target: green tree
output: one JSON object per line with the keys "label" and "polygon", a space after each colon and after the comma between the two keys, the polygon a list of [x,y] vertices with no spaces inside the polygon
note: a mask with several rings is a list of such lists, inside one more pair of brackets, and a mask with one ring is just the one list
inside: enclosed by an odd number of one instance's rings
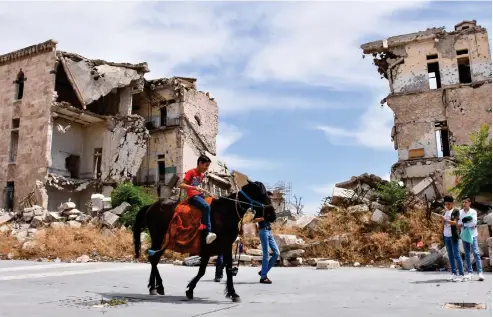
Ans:
{"label": "green tree", "polygon": [[452,188],[452,192],[458,197],[473,196],[483,193],[491,193],[492,185],[492,141],[489,137],[489,125],[483,124],[479,130],[470,134],[471,145],[455,145],[453,148],[456,154],[456,167],[452,173],[459,178],[459,183]]}
{"label": "green tree", "polygon": [[408,194],[408,190],[405,186],[401,186],[398,181],[391,181],[384,184],[379,184],[377,188],[377,192],[380,196],[382,200],[385,204],[389,206],[389,215],[393,221],[396,215],[404,210],[404,205]]}
{"label": "green tree", "polygon": [[133,226],[135,219],[136,214],[137,214],[141,207],[152,204],[158,199],[147,193],[145,187],[136,186],[129,182],[127,182],[118,185],[116,189],[111,193],[112,205],[113,207],[117,207],[124,202],[130,203],[131,207],[120,219],[121,223],[126,226]]}

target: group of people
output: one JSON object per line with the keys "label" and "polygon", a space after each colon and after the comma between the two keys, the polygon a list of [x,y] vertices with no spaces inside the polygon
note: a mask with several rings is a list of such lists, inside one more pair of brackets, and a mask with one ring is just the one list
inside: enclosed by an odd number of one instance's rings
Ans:
{"label": "group of people", "polygon": [[[482,265],[478,243],[477,216],[477,211],[471,208],[471,200],[468,196],[462,198],[463,209],[459,210],[454,207],[454,199],[450,196],[444,196],[445,209],[442,216],[443,222],[443,236],[450,264],[451,274],[448,280],[456,282],[469,281],[473,279],[473,273],[471,257],[471,250],[474,256],[479,281],[483,281]],[[462,239],[463,249],[464,249],[467,274],[465,274],[459,244]]]}
{"label": "group of people", "polygon": [[[202,211],[202,223],[205,227],[206,233],[206,243],[210,244],[217,238],[216,234],[212,232],[210,216],[211,208],[205,199],[205,190],[200,187],[205,176],[205,172],[209,169],[211,159],[205,155],[200,155],[197,161],[197,167],[187,171],[182,182],[179,187],[186,190],[189,204],[197,208]],[[260,283],[265,284],[272,284],[272,281],[266,276],[276,262],[280,254],[277,244],[272,234],[270,223],[265,219],[261,217],[253,219],[258,225],[258,232],[262,248],[263,255],[262,260],[262,270],[258,273],[260,276]],[[216,266],[216,270],[215,281],[219,282],[222,278],[223,274],[224,264],[222,255],[218,255]],[[269,246],[273,253],[269,260]],[[272,192],[266,193],[272,198]]]}

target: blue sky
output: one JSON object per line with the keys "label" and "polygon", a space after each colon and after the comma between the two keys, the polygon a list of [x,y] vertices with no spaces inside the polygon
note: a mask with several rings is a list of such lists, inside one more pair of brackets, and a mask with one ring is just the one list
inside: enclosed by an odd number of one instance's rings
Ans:
{"label": "blue sky", "polygon": [[229,167],[246,173],[253,179],[272,184],[279,180],[292,183],[293,194],[303,197],[306,213],[314,213],[324,196],[330,195],[333,184],[365,172],[386,176],[397,157],[390,139],[392,111],[381,107],[379,101],[388,94],[388,82],[381,78],[369,58],[363,59],[360,45],[366,42],[434,27],[446,26],[451,31],[455,24],[466,19],[475,19],[491,32],[491,2],[350,2],[172,2],[76,3],[72,2],[0,3],[0,52],[7,52],[52,38],[59,42],[58,49],[79,53],[90,58],[134,62],[148,61],[151,71],[146,78],[189,76],[198,78],[199,89],[210,92],[217,100],[220,110],[219,156],[225,160]]}

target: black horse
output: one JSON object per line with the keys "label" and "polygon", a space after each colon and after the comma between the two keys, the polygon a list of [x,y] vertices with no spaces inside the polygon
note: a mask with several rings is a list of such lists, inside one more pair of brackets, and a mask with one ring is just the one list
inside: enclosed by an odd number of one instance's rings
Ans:
{"label": "black horse", "polygon": [[[226,270],[227,279],[225,295],[234,302],[240,301],[240,297],[235,291],[233,284],[232,257],[232,246],[239,233],[239,223],[249,208],[254,210],[256,218],[263,217],[270,222],[276,221],[276,213],[263,183],[249,181],[238,193],[234,193],[226,197],[222,197],[214,200],[211,205],[211,218],[212,232],[217,234],[216,240],[207,246],[205,242],[205,229],[201,238],[201,247],[200,252],[201,262],[198,274],[190,282],[187,287],[186,295],[188,299],[193,299],[193,291],[200,279],[205,273],[209,260],[212,255],[222,254]],[[140,235],[143,229],[147,226],[152,241],[151,250],[159,250],[155,252],[149,252],[148,257],[152,267],[148,287],[151,295],[164,295],[164,287],[157,266],[164,251],[161,247],[178,202],[167,203],[163,200],[159,200],[151,205],[143,207],[137,214],[133,229],[135,253],[137,259],[140,255],[141,244]]]}

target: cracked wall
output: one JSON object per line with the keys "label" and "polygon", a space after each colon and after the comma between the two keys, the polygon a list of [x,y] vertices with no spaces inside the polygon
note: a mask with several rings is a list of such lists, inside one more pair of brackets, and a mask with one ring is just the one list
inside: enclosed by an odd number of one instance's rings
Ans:
{"label": "cracked wall", "polygon": [[[38,45],[0,56],[0,114],[0,134],[2,141],[0,145],[0,187],[2,191],[0,198],[0,208],[4,207],[5,200],[4,189],[8,182],[14,182],[14,209],[18,208],[17,201],[26,196],[35,189],[37,180],[44,180],[50,162],[51,120],[50,106],[53,95],[53,88],[55,84],[55,77],[52,73],[56,62],[55,48],[56,42],[49,41]],[[18,130],[19,138],[16,161],[9,164],[9,147],[12,124],[12,119],[20,119],[20,125]],[[15,100],[17,86],[14,83],[21,68],[25,76],[23,99]]]}
{"label": "cracked wall", "polygon": [[[460,84],[459,79],[459,73],[456,50],[468,49],[467,56],[470,62],[472,82],[491,80],[491,74],[492,70],[488,37],[487,31],[479,26],[472,29],[450,32],[446,32],[442,29],[437,29],[393,37],[388,39],[386,48],[379,41],[361,45],[365,53],[373,53],[375,58],[374,63],[378,66],[378,71],[388,79],[391,92],[396,94],[411,93],[430,90],[428,78],[428,63],[438,60],[442,87],[447,87]],[[427,55],[437,55],[437,60],[427,60]],[[393,62],[399,62],[392,67]],[[397,60],[403,58],[402,63]]]}
{"label": "cracked wall", "polygon": [[147,140],[149,136],[149,131],[144,127],[144,118],[135,115],[117,118],[112,118],[109,124],[109,131],[104,132],[103,145],[103,157],[101,169],[102,176],[101,177],[104,182],[113,183],[118,183],[130,179],[137,174],[143,158],[145,156],[147,147]]}

